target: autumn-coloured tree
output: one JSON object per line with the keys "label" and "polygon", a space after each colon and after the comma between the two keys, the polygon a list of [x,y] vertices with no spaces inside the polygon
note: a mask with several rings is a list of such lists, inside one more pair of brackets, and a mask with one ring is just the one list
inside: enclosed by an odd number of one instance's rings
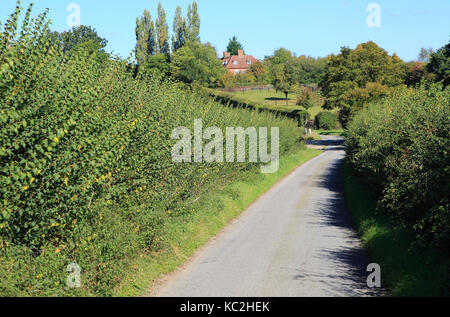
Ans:
{"label": "autumn-coloured tree", "polygon": [[354,50],[345,47],[341,49],[341,54],[330,56],[327,71],[323,79],[320,84],[322,91],[327,100],[324,109],[340,108],[341,112],[341,123],[345,126],[358,109],[362,109],[367,102],[375,99],[385,94],[386,89],[400,85],[404,82],[405,72],[404,62],[395,54],[391,56],[383,49],[373,42],[359,44]]}

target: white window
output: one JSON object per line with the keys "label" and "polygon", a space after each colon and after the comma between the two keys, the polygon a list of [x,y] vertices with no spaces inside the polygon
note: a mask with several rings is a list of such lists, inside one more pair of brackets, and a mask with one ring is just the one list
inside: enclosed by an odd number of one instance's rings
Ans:
{"label": "white window", "polygon": [[239,70],[235,70],[235,74],[239,74]]}
{"label": "white window", "polygon": [[252,63],[251,60],[247,60],[247,64],[250,65]]}
{"label": "white window", "polygon": [[236,60],[232,63],[235,65],[239,64],[238,63]]}

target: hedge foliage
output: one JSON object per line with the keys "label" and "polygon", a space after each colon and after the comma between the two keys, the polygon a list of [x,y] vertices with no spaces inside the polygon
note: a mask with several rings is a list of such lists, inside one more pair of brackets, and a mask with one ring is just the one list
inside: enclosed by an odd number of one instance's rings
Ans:
{"label": "hedge foliage", "polygon": [[0,37],[0,274],[2,295],[32,294],[65,295],[65,266],[75,260],[88,274],[86,283],[79,292],[86,295],[109,294],[120,279],[124,265],[119,265],[123,260],[145,251],[157,251],[164,240],[164,224],[168,218],[195,213],[187,202],[218,182],[226,182],[240,177],[246,172],[260,168],[256,163],[229,164],[215,163],[175,164],[171,157],[171,150],[176,141],[171,139],[173,128],[184,126],[193,129],[194,119],[202,119],[204,126],[231,127],[280,127],[280,155],[297,144],[302,133],[295,122],[266,113],[224,107],[201,92],[188,90],[180,84],[132,73],[134,68],[128,62],[113,57],[101,64],[96,53],[80,45],[68,57],[48,38],[48,23],[45,13],[31,20],[31,6],[27,12],[20,31],[18,25],[21,9],[19,4],[15,12],[3,27]]}
{"label": "hedge foliage", "polygon": [[450,176],[449,152],[450,146],[450,89],[442,90],[442,86],[434,85],[428,88],[423,86],[417,89],[399,89],[383,100],[372,104],[360,113],[348,127],[346,144],[348,157],[360,172],[364,173],[371,182],[377,186],[380,196],[379,207],[392,215],[399,223],[413,227],[419,233],[420,241],[445,247],[449,251],[450,231],[450,208],[449,204],[450,190],[449,182]]}
{"label": "hedge foliage", "polygon": [[211,89],[204,89],[206,93],[222,104],[236,108],[248,109],[250,110],[275,114],[276,116],[285,117],[292,119],[298,122],[299,126],[304,126],[306,121],[306,120],[310,119],[310,115],[307,110],[299,109],[294,109],[289,106],[276,106],[264,105],[249,101],[228,93],[215,90]]}
{"label": "hedge foliage", "polygon": [[338,122],[338,119],[337,115],[331,112],[325,111],[323,111],[316,115],[315,120],[315,125],[317,129],[330,130],[335,129]]}

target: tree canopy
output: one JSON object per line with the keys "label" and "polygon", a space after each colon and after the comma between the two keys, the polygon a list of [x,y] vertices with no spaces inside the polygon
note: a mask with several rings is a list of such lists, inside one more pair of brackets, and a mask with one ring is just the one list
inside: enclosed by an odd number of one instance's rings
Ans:
{"label": "tree canopy", "polygon": [[79,45],[85,43],[90,43],[96,49],[101,49],[105,48],[108,42],[107,40],[99,36],[96,30],[90,26],[80,25],[82,26],[74,27],[68,31],[62,33],[54,32],[49,33],[49,37],[54,41],[56,41],[59,43],[64,54],[66,54],[73,49]]}
{"label": "tree canopy", "polygon": [[228,52],[232,55],[238,55],[238,51],[241,50],[243,50],[243,46],[238,40],[236,36],[233,36],[229,41],[227,48],[227,52]]}
{"label": "tree canopy", "polygon": [[432,48],[427,48],[429,49],[424,48],[421,48],[418,58],[418,61],[421,62],[426,63],[430,61],[431,56],[434,52]]}
{"label": "tree canopy", "polygon": [[204,44],[196,42],[188,42],[187,44],[175,52],[172,57],[171,68],[171,72],[173,77],[185,83],[198,83],[198,84],[210,87],[216,87],[226,71],[221,62],[217,57],[217,50],[209,43]]}
{"label": "tree canopy", "polygon": [[175,14],[173,26],[172,47],[173,53],[182,47],[183,47],[186,41],[186,31],[187,26],[186,23],[186,19],[182,17],[182,10],[180,6],[177,6]]}
{"label": "tree canopy", "polygon": [[360,44],[353,50],[344,46],[339,55],[330,55],[327,70],[320,84],[323,93],[327,100],[324,108],[328,109],[332,109],[337,107],[341,109],[340,122],[345,126],[351,117],[369,101],[380,97],[385,94],[387,88],[397,86],[404,82],[405,72],[404,62],[395,54],[391,57],[388,53],[373,42]]}
{"label": "tree canopy", "polygon": [[158,17],[156,20],[156,24],[157,44],[157,48],[156,53],[168,54],[170,53],[169,36],[169,28],[166,21],[166,15],[165,11],[162,6],[161,2],[159,2],[158,5]]}
{"label": "tree canopy", "polygon": [[200,18],[198,12],[198,6],[196,2],[195,1],[191,4],[189,4],[188,9],[187,25],[187,29],[186,36],[188,41],[195,42],[200,42]]}
{"label": "tree canopy", "polygon": [[143,17],[137,18],[136,23],[136,36],[137,42],[135,50],[135,54],[137,62],[140,65],[146,62],[150,56],[154,55],[157,51],[157,47],[155,27],[150,13],[148,10],[144,10]]}
{"label": "tree canopy", "polygon": [[428,71],[435,74],[437,80],[443,83],[445,87],[450,85],[450,41],[448,44],[440,49],[435,53],[431,54],[430,61],[427,67]]}

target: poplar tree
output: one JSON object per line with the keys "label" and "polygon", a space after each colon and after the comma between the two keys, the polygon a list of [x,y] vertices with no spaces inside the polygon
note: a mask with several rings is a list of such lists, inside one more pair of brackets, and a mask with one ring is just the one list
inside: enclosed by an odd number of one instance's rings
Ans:
{"label": "poplar tree", "polygon": [[156,23],[157,45],[157,53],[168,54],[170,53],[169,38],[169,29],[168,25],[166,21],[166,15],[165,11],[162,6],[161,1],[158,5],[158,18],[156,19]]}
{"label": "poplar tree", "polygon": [[191,6],[190,4],[188,7],[188,17],[187,36],[187,40],[193,42],[200,42],[200,18],[198,12],[198,6],[196,2],[194,1]]}
{"label": "poplar tree", "polygon": [[186,41],[186,22],[185,18],[182,17],[182,10],[180,6],[179,5],[176,9],[173,26],[173,31],[174,33],[172,37],[172,45],[173,53],[182,47],[183,47]]}
{"label": "poplar tree", "polygon": [[138,17],[136,21],[136,38],[137,42],[135,50],[135,54],[138,64],[142,64],[146,62],[148,58],[156,53],[156,37],[154,24],[152,20],[150,12],[144,9],[144,13],[142,17]]}

